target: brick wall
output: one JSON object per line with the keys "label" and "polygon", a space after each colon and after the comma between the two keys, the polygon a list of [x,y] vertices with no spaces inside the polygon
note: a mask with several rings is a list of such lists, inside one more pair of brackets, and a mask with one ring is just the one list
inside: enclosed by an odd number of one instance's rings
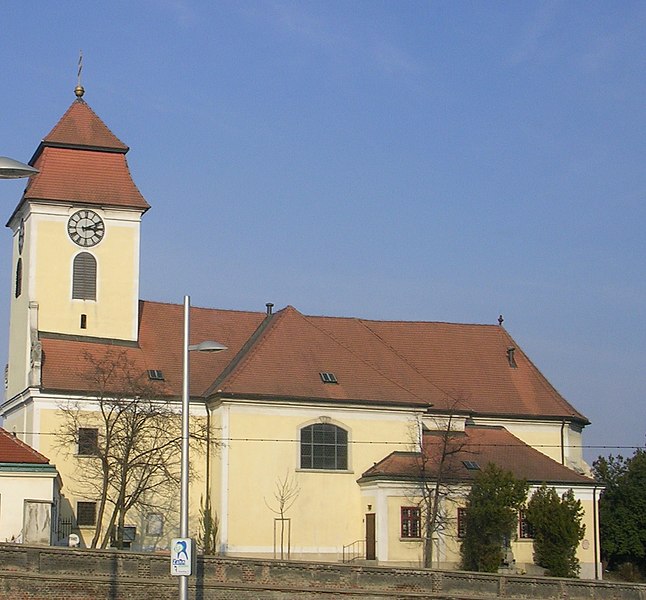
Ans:
{"label": "brick wall", "polygon": [[[624,585],[590,581],[413,569],[401,569],[366,566],[288,561],[199,557],[196,575],[190,578],[190,597],[199,600],[293,600],[304,597],[313,600],[339,598],[345,600],[428,598],[440,600],[505,598],[511,599],[576,600],[582,599],[625,600],[646,600],[646,585],[628,584]],[[171,576],[168,555],[28,546],[0,543],[0,600],[140,600],[169,600],[177,598],[178,583],[176,578]]]}

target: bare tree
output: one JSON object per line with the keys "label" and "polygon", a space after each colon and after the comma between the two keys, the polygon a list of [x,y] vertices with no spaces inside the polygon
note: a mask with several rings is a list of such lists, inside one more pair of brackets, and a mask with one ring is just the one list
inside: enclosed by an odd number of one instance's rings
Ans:
{"label": "bare tree", "polygon": [[296,500],[300,492],[300,489],[294,477],[290,477],[286,472],[284,479],[278,479],[275,485],[274,497],[275,503],[275,508],[265,501],[265,503],[272,512],[278,516],[277,520],[280,528],[279,536],[280,558],[284,558],[285,550],[289,559],[291,547],[291,526],[289,531],[287,547],[285,547],[285,525],[290,521],[286,517],[286,513]]}
{"label": "bare tree", "polygon": [[[459,482],[458,474],[463,456],[466,452],[466,438],[461,426],[458,426],[462,420],[456,416],[459,401],[455,401],[447,412],[416,421],[413,435],[415,460],[413,477],[414,483],[411,491],[412,501],[416,502],[420,513],[420,523],[423,548],[423,566],[427,568],[432,567],[434,556],[433,541],[440,534],[444,534],[455,521],[452,508]],[[432,429],[428,428],[423,422],[431,421]]]}
{"label": "bare tree", "polygon": [[[179,485],[181,434],[180,416],[170,401],[162,399],[164,390],[157,382],[150,381],[143,371],[137,368],[124,349],[111,348],[99,356],[86,352],[83,371],[90,394],[86,399],[68,403],[60,407],[64,418],[58,434],[58,443],[65,450],[73,452],[78,448],[76,487],[82,489],[84,495],[96,499],[96,526],[90,546],[105,548],[111,541],[119,548],[123,547],[126,516],[131,509],[136,508],[141,512],[156,511],[170,503]],[[201,439],[203,431],[192,431],[192,438]]]}

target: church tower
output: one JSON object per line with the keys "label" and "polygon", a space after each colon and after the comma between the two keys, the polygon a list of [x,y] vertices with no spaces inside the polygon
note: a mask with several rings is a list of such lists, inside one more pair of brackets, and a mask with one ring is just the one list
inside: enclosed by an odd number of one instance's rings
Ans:
{"label": "church tower", "polygon": [[41,142],[30,162],[40,172],[31,178],[7,225],[13,231],[13,285],[10,310],[9,361],[6,396],[10,399],[30,387],[39,386],[42,355],[40,341],[44,336],[72,336],[135,342],[138,334],[140,216],[150,207],[133,182],[126,159],[129,148],[114,135],[83,99],[83,88],[79,86],[75,91],[77,98],[53,129]]}

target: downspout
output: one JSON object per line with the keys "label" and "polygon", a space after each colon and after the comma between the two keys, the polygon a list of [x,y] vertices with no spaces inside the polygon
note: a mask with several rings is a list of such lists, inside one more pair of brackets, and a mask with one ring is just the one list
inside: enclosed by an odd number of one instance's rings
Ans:
{"label": "downspout", "polygon": [[599,580],[599,566],[600,558],[598,554],[598,538],[599,534],[598,527],[598,515],[597,486],[594,486],[593,491],[593,517],[594,539],[594,562],[595,580]]}
{"label": "downspout", "polygon": [[562,419],[562,423],[560,432],[561,450],[561,464],[565,466],[565,458],[564,437],[565,419]]}

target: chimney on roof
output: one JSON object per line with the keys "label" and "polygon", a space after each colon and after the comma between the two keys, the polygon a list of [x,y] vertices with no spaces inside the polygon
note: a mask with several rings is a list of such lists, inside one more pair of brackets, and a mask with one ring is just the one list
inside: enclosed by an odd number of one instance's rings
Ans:
{"label": "chimney on roof", "polygon": [[267,316],[271,316],[273,314],[273,310],[274,304],[270,302],[269,302],[267,303],[266,304],[266,312]]}
{"label": "chimney on roof", "polygon": [[515,350],[517,350],[513,347],[509,347],[507,350],[507,356],[509,364],[510,367],[514,368],[518,367],[517,366],[515,359]]}

